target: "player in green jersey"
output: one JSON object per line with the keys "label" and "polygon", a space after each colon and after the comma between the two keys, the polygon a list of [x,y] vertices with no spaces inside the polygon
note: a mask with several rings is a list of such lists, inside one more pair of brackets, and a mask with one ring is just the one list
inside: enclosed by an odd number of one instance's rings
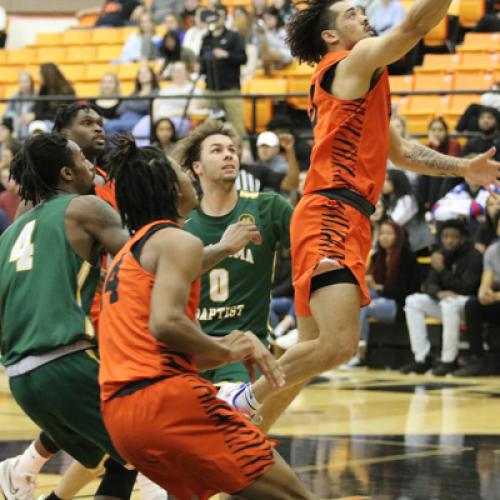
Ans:
{"label": "player in green jersey", "polygon": [[[174,154],[182,166],[190,169],[199,181],[203,194],[199,206],[189,214],[185,226],[186,230],[197,236],[207,245],[218,241],[228,225],[240,221],[248,221],[256,225],[260,233],[260,244],[251,242],[238,253],[225,259],[203,275],[200,304],[198,316],[202,329],[211,336],[224,336],[234,329],[253,331],[267,346],[269,309],[275,256],[278,246],[289,247],[289,226],[293,208],[283,196],[274,192],[250,193],[236,190],[235,183],[239,173],[239,166],[237,137],[230,127],[218,121],[206,121],[181,141]],[[205,373],[214,383],[250,381],[250,376],[243,363],[239,362]]]}

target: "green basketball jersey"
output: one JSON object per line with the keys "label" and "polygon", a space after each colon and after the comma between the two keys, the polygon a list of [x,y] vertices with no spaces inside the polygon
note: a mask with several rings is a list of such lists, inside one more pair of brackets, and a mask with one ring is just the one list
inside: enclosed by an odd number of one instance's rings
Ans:
{"label": "green basketball jersey", "polygon": [[100,275],[100,267],[92,265],[76,254],[68,242],[65,226],[65,212],[70,202],[77,195],[60,195],[34,208],[13,223],[0,237],[0,326],[2,362],[6,367],[30,355],[41,354],[72,343],[81,339],[94,337],[94,331],[89,313]]}
{"label": "green basketball jersey", "polygon": [[293,208],[285,198],[273,192],[252,193],[241,191],[236,207],[229,214],[219,217],[208,216],[199,208],[190,213],[185,226],[186,230],[200,238],[205,245],[214,244],[219,241],[228,225],[244,220],[254,222],[259,229],[262,239],[261,245],[250,243],[238,253],[224,260],[202,276],[200,307],[198,316],[202,329],[207,333],[214,336],[224,336],[234,329],[249,330],[261,337],[267,336],[270,298],[273,277],[275,254],[278,244],[284,247],[290,247],[289,228]]}

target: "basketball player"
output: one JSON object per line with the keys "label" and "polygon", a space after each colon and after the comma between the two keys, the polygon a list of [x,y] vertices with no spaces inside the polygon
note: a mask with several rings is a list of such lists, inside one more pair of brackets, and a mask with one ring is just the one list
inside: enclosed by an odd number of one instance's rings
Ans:
{"label": "basketball player", "polygon": [[[398,165],[419,173],[434,176],[459,176],[481,185],[498,184],[500,165],[491,159],[495,153],[494,148],[472,160],[452,158],[401,138],[389,125],[391,111],[389,81],[386,66],[401,58],[446,15],[451,0],[417,0],[401,23],[382,36],[375,38],[366,16],[349,2],[330,0],[309,1],[309,7],[296,13],[288,26],[288,40],[293,55],[303,62],[318,63],[311,83],[309,112],[314,131],[314,145],[304,194],[295,210],[291,225],[292,262],[300,342],[288,350],[280,360],[289,389],[266,401],[266,421],[271,424],[285,409],[308,379],[317,374],[335,367],[351,358],[356,351],[359,335],[359,309],[370,302],[365,280],[365,261],[371,247],[369,218],[379,197],[385,177],[387,159]],[[247,402],[252,401],[253,408],[275,391],[262,377],[254,385],[226,387],[225,399],[244,411],[252,411]]]}
{"label": "basketball player", "polygon": [[204,334],[194,318],[198,305],[203,246],[200,240],[182,229],[178,207],[179,195],[186,196],[177,186],[186,175],[167,160],[146,161],[131,144],[123,143],[110,162],[110,177],[115,181],[117,201],[123,221],[135,235],[114,259],[107,277],[100,323],[101,370],[100,377],[103,417],[114,442],[122,454],[143,473],[178,499],[206,499],[219,492],[234,494],[239,498],[294,499],[312,498],[288,466],[274,451],[264,435],[245,418],[216,397],[216,387],[196,374],[197,368],[204,368],[242,359],[257,364],[274,388],[283,382],[277,362],[252,334],[236,331],[218,340]]}
{"label": "basketball player", "polygon": [[[222,261],[202,276],[200,305],[198,316],[202,330],[212,336],[217,337],[227,335],[232,329],[251,330],[267,347],[269,307],[276,249],[278,245],[289,249],[289,226],[293,209],[289,202],[282,196],[274,192],[253,193],[236,190],[235,184],[239,173],[239,164],[237,136],[231,127],[217,121],[207,120],[180,142],[174,154],[183,168],[191,170],[199,181],[203,194],[199,206],[189,214],[185,226],[186,230],[198,237],[207,245],[219,241],[228,225],[246,220],[256,225],[261,237],[261,244],[251,242],[238,253]],[[240,361],[203,373],[214,383],[250,381],[249,374],[244,363]]]}

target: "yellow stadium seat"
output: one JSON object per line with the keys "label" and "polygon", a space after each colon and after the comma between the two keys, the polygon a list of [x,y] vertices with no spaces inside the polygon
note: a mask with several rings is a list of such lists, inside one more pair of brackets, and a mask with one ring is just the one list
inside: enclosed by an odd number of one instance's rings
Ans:
{"label": "yellow stadium seat", "polygon": [[99,83],[83,82],[77,82],[74,86],[77,96],[82,97],[93,97],[98,96],[99,92]]}
{"label": "yellow stadium seat", "polygon": [[420,111],[412,111],[404,109],[399,111],[401,115],[405,117],[408,123],[408,127],[411,134],[422,134],[427,132],[428,125],[431,120],[436,116],[434,112]]}
{"label": "yellow stadium seat", "polygon": [[447,41],[448,33],[448,17],[446,16],[425,36],[423,41],[425,46],[430,47],[434,47],[445,46]]}
{"label": "yellow stadium seat", "polygon": [[[248,80],[243,86],[243,93],[258,94],[285,94],[287,91],[287,84],[286,79],[266,78]],[[272,98],[259,98],[254,102],[256,103],[255,116],[255,129],[259,132],[266,129],[265,128],[272,115],[273,102]],[[244,99],[244,120],[245,126],[248,131],[252,131],[254,123],[253,116],[253,107],[251,99]]]}
{"label": "yellow stadium seat", "polygon": [[88,14],[84,14],[79,17],[79,26],[82,27],[92,27],[94,26],[96,21],[99,16],[95,13],[86,13]]}
{"label": "yellow stadium seat", "polygon": [[103,74],[112,72],[113,73],[118,73],[118,65],[113,65],[104,63],[104,64],[97,63],[95,64],[88,64],[85,68],[85,73],[82,79],[86,81],[100,81]]}
{"label": "yellow stadium seat", "polygon": [[479,20],[485,13],[485,0],[458,0],[458,17],[460,25],[466,28],[474,28]]}
{"label": "yellow stadium seat", "polygon": [[6,62],[9,64],[32,64],[37,62],[37,53],[36,49],[30,48],[22,48],[20,49],[11,49],[7,50],[7,58]]}
{"label": "yellow stadium seat", "polygon": [[427,73],[432,72],[439,72],[444,73],[453,71],[456,67],[461,61],[461,54],[425,54],[423,61],[423,65],[419,67],[415,67],[415,72],[423,72]]}
{"label": "yellow stadium seat", "polygon": [[123,47],[122,45],[105,45],[97,47],[95,61],[100,62],[110,63],[110,62],[118,60],[121,54]]}
{"label": "yellow stadium seat", "polygon": [[414,113],[422,112],[429,113],[433,113],[437,115],[441,115],[449,108],[450,98],[448,95],[439,96],[441,95],[411,95],[408,99],[407,109]]}
{"label": "yellow stadium seat", "polygon": [[300,76],[305,75],[311,77],[314,71],[314,67],[304,63],[300,63],[296,60],[295,60],[285,67],[281,69],[276,70],[273,72],[273,76],[279,77],[296,76]]}
{"label": "yellow stadium seat", "polygon": [[71,46],[67,48],[67,52],[66,63],[84,63],[93,62],[95,59],[95,48],[91,46]]}
{"label": "yellow stadium seat", "polygon": [[469,32],[465,34],[463,45],[464,44],[466,46],[479,45],[481,46],[496,45],[500,44],[500,33],[489,33],[473,32]]}
{"label": "yellow stadium seat", "polygon": [[132,81],[126,81],[120,83],[121,93],[123,95],[129,95],[133,92],[135,85],[136,84]]}
{"label": "yellow stadium seat", "polygon": [[[304,93],[307,95],[309,94],[311,79],[309,76],[304,76],[300,77],[289,77],[287,81],[287,93]],[[308,97],[289,97],[287,100],[290,105],[298,109],[307,111],[308,107]]]}
{"label": "yellow stadium seat", "polygon": [[392,92],[405,91],[413,91],[413,75],[403,75],[399,76],[389,76],[390,84],[390,88]]}
{"label": "yellow stadium seat", "polygon": [[61,44],[62,33],[39,33],[36,35],[35,44],[37,46],[56,46]]}
{"label": "yellow stadium seat", "polygon": [[138,70],[140,66],[140,63],[126,63],[115,66],[118,68],[118,74],[121,81],[128,80],[135,80]]}
{"label": "yellow stadium seat", "polygon": [[456,94],[451,96],[449,110],[459,113],[463,113],[468,106],[475,103],[478,104],[480,103],[481,95],[479,94]]}
{"label": "yellow stadium seat", "polygon": [[87,45],[91,44],[91,37],[92,33],[91,30],[70,30],[62,33],[62,45]]}
{"label": "yellow stadium seat", "polygon": [[0,49],[0,64],[4,64],[6,62],[7,58],[7,51],[3,49]]}
{"label": "yellow stadium seat", "polygon": [[15,93],[19,91],[19,87],[18,83],[10,83],[12,84],[7,84],[4,86],[5,90],[4,91],[4,97],[8,98],[9,97],[13,96]]}
{"label": "yellow stadium seat", "polygon": [[0,98],[4,98],[5,96],[5,92],[6,90],[5,86],[0,84]]}
{"label": "yellow stadium seat", "polygon": [[37,58],[39,63],[45,63],[52,62],[56,64],[60,64],[66,61],[66,48],[62,47],[41,47],[37,49]]}
{"label": "yellow stadium seat", "polygon": [[462,54],[462,59],[460,63],[457,68],[459,70],[476,70],[489,72],[494,70],[498,66],[500,61],[499,54],[496,52],[467,52]]}
{"label": "yellow stadium seat", "polygon": [[0,83],[4,84],[5,83],[10,83],[17,82],[19,78],[19,72],[20,72],[19,68],[14,66],[10,67],[8,66],[4,66],[0,71]]}
{"label": "yellow stadium seat", "polygon": [[[120,40],[123,44],[124,43],[132,33],[136,33],[137,31],[137,27],[131,26],[127,26],[129,27],[123,27],[118,29],[118,31],[120,36]],[[163,27],[160,26],[156,27],[156,35],[161,35],[161,36],[165,35],[163,30],[160,34],[160,31]]]}
{"label": "yellow stadium seat", "polygon": [[473,71],[458,71],[455,73],[454,86],[454,90],[486,90],[490,89],[493,83],[493,75],[489,73]]}
{"label": "yellow stadium seat", "polygon": [[92,44],[96,45],[111,44],[122,44],[122,37],[121,30],[114,28],[96,28],[91,31],[91,40]]}
{"label": "yellow stadium seat", "polygon": [[446,74],[422,73],[415,74],[414,90],[425,91],[446,91],[452,89],[453,79],[451,75]]}
{"label": "yellow stadium seat", "polygon": [[85,65],[79,64],[64,64],[60,65],[60,69],[66,78],[68,80],[73,83],[81,81],[84,77],[85,71]]}

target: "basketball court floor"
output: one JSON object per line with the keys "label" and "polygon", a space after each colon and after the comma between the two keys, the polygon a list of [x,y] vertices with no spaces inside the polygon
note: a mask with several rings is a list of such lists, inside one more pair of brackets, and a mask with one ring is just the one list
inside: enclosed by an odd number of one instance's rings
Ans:
{"label": "basketball court floor", "polygon": [[[500,377],[490,377],[465,379],[424,376],[401,376],[397,372],[358,369],[330,372],[317,382],[307,387],[275,427],[273,436],[280,441],[279,450],[307,486],[321,499],[367,498],[381,500],[500,500]],[[8,393],[5,377],[0,376],[0,459],[19,454],[39,431],[24,415]],[[57,482],[58,476],[71,460],[61,453],[45,467],[38,480],[37,495],[48,493]],[[91,498],[96,486],[96,482],[85,489],[78,498]],[[136,492],[133,500],[140,499]]]}

